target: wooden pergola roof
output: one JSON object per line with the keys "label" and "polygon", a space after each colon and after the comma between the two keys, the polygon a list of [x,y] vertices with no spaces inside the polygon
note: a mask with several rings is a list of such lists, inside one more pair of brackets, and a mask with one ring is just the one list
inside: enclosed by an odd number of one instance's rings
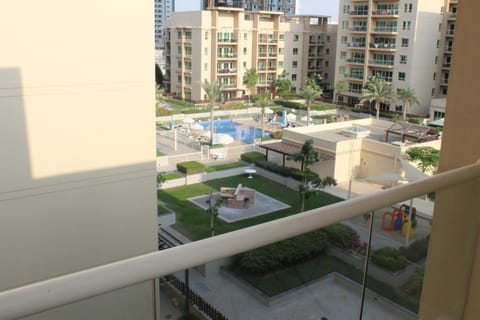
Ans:
{"label": "wooden pergola roof", "polygon": [[412,141],[421,142],[435,140],[439,138],[439,133],[434,129],[430,127],[406,122],[402,122],[396,121],[386,132],[386,136],[385,141],[388,142],[389,134],[401,135],[401,141],[403,142],[407,139]]}
{"label": "wooden pergola roof", "polygon": [[[294,154],[299,152],[301,150],[301,146],[294,144],[281,141],[283,142],[278,142],[260,145],[260,147],[266,149],[267,155],[267,159],[268,157],[268,152],[271,151],[279,153],[283,155],[283,166],[285,166],[285,156],[290,156]],[[319,160],[321,161],[334,160],[335,158],[334,156],[320,152],[319,153]]]}

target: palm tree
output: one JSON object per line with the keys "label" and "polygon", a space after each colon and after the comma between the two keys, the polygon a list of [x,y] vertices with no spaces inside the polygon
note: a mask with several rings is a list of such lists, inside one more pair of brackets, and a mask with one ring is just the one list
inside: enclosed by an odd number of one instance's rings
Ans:
{"label": "palm tree", "polygon": [[213,112],[215,103],[220,100],[221,94],[222,88],[223,90],[223,85],[217,81],[214,81],[210,83],[206,78],[203,83],[201,83],[202,88],[205,92],[210,105],[210,145],[213,145],[214,123],[214,114]]}
{"label": "palm tree", "polygon": [[301,90],[300,94],[305,100],[305,104],[307,108],[307,126],[309,126],[310,122],[310,107],[315,98],[321,95],[322,93],[322,89],[317,85],[311,82],[308,82],[308,83],[303,90]]}
{"label": "palm tree", "polygon": [[261,138],[265,137],[264,136],[264,132],[265,114],[265,108],[271,105],[271,101],[270,97],[268,93],[264,93],[264,94],[259,95],[257,100],[256,101],[256,105],[261,108]]}
{"label": "palm tree", "polygon": [[340,80],[335,85],[335,92],[334,96],[336,104],[338,104],[338,100],[339,94],[340,93],[348,88],[348,84],[346,81]]}
{"label": "palm tree", "polygon": [[401,101],[404,104],[403,109],[403,119],[405,120],[406,118],[407,110],[410,105],[418,104],[420,103],[418,99],[414,90],[415,89],[409,88],[411,87],[407,87],[403,89],[399,89],[398,93],[397,94],[397,100]]}
{"label": "palm tree", "polygon": [[248,69],[245,73],[243,79],[243,83],[248,89],[250,93],[249,98],[249,102],[251,102],[251,98],[252,96],[255,92],[255,88],[257,84],[258,80],[258,76],[255,68],[251,68],[253,69]]}
{"label": "palm tree", "polygon": [[292,154],[289,158],[289,160],[292,160],[296,162],[301,162],[301,171],[307,171],[309,166],[319,161],[319,156],[318,152],[314,149],[313,145],[313,141],[314,140],[310,139],[305,141],[301,148],[299,152]]}
{"label": "palm tree", "polygon": [[379,119],[380,107],[380,103],[390,103],[394,98],[394,94],[390,85],[384,80],[376,77],[373,77],[367,81],[363,90],[363,97],[360,101],[360,103],[368,102],[370,103],[375,101],[376,119]]}

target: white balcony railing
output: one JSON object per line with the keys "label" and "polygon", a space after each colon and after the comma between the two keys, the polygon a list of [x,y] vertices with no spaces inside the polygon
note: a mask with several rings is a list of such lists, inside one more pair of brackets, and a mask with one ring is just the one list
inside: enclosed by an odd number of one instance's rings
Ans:
{"label": "white balcony railing", "polygon": [[319,229],[343,220],[418,196],[480,178],[480,162],[446,172],[421,180],[323,207],[258,225],[164,250],[143,255],[47,280],[0,292],[0,319],[14,319],[30,315],[149,280],[215,260],[233,255]]}

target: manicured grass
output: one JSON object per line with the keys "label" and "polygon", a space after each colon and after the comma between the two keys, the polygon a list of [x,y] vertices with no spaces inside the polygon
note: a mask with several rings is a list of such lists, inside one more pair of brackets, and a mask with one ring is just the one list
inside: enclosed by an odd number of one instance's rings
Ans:
{"label": "manicured grass", "polygon": [[[232,223],[227,223],[219,219],[215,219],[215,224],[216,234],[225,233],[291,215],[299,212],[301,203],[299,194],[296,192],[259,175],[255,175],[255,179],[248,179],[247,174],[219,179],[211,180],[203,183],[163,190],[158,190],[158,199],[171,209],[176,212],[176,223],[173,227],[192,240],[199,240],[210,236],[210,222],[209,217],[205,211],[186,199],[193,197],[208,194],[211,192],[218,192],[221,187],[235,187],[240,183],[281,201],[292,207],[261,216]],[[341,199],[326,193],[321,192],[317,195],[307,200],[305,210],[308,210],[337,202]]]}
{"label": "manicured grass", "polygon": [[179,178],[184,177],[180,174],[175,172],[170,172],[172,173],[164,173],[160,175],[166,180],[170,180]]}
{"label": "manicured grass", "polygon": [[[283,269],[263,276],[248,274],[238,268],[234,267],[230,270],[269,296],[273,296],[314,280],[318,279],[333,272],[338,272],[358,283],[362,283],[362,270],[359,270],[352,266],[335,257],[327,255],[322,255],[291,267]],[[419,296],[409,296],[400,289],[396,289],[387,284],[367,276],[367,287],[373,291],[393,301],[414,312],[418,312],[419,300]]]}
{"label": "manicured grass", "polygon": [[157,150],[156,155],[157,157],[161,156],[165,156],[166,154],[162,152],[158,152]]}
{"label": "manicured grass", "polygon": [[170,213],[170,211],[165,207],[161,205],[157,205],[157,215],[160,215]]}
{"label": "manicured grass", "polygon": [[228,163],[224,164],[209,166],[205,168],[205,171],[208,172],[212,172],[230,169],[240,167],[242,167],[246,165],[245,163],[241,161],[237,161],[237,162]]}

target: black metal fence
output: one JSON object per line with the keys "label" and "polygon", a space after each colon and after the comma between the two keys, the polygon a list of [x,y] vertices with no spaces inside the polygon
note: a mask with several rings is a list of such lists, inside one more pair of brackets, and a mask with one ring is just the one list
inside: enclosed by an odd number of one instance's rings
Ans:
{"label": "black metal fence", "polygon": [[[198,294],[190,288],[188,288],[188,291],[191,304],[211,319],[214,320],[228,320],[228,318],[224,315],[216,308],[206,301]],[[185,283],[173,275],[168,275],[164,277],[163,276],[163,280],[171,285],[180,292],[182,296],[186,297],[187,290]]]}

